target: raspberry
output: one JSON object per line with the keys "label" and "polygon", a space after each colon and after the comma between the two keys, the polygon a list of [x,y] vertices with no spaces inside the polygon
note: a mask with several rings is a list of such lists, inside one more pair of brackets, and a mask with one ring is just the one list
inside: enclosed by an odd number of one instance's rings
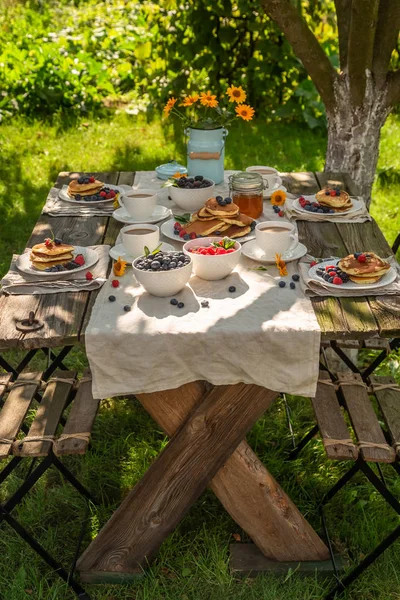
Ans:
{"label": "raspberry", "polygon": [[74,262],[80,266],[83,266],[85,263],[84,255],[80,254],[75,257]]}
{"label": "raspberry", "polygon": [[304,201],[305,203],[305,199],[302,195],[301,197],[300,195],[299,202],[303,202]]}
{"label": "raspberry", "polygon": [[95,177],[94,176],[90,176],[89,178],[89,182],[92,183],[96,182],[95,181]]}
{"label": "raspberry", "polygon": [[217,254],[215,255],[222,255],[226,254],[226,250],[223,248],[219,247],[220,248],[217,248],[215,253]]}
{"label": "raspberry", "polygon": [[332,265],[329,265],[325,267],[325,270],[328,271],[336,269],[336,267]]}
{"label": "raspberry", "polygon": [[340,285],[344,282],[343,281],[340,277],[336,276],[333,279],[332,283],[336,285]]}
{"label": "raspberry", "polygon": [[117,288],[119,287],[119,281],[115,279],[111,282],[112,287]]}
{"label": "raspberry", "polygon": [[104,198],[105,198],[107,194],[105,193],[107,192],[101,191],[99,195]]}
{"label": "raspberry", "polygon": [[211,247],[209,248],[208,249],[208,255],[215,255],[216,253],[216,249],[212,247]]}
{"label": "raspberry", "polygon": [[179,229],[180,232],[182,228],[182,226],[179,222],[175,222],[174,224],[174,228],[177,229]]}
{"label": "raspberry", "polygon": [[110,192],[106,194],[106,199],[110,199],[113,198],[113,194],[112,196],[111,192]]}
{"label": "raspberry", "polygon": [[179,235],[180,238],[183,238],[186,233],[184,229],[181,229]]}
{"label": "raspberry", "polygon": [[336,196],[336,191],[332,190],[330,193],[331,198],[332,197]]}
{"label": "raspberry", "polygon": [[312,261],[311,261],[310,265],[311,267],[316,265],[318,263],[314,260]]}
{"label": "raspberry", "polygon": [[363,254],[362,254],[357,258],[358,262],[363,263],[365,263],[367,260],[366,256]]}
{"label": "raspberry", "polygon": [[85,276],[88,281],[92,281],[93,279],[93,274],[89,271],[88,271]]}
{"label": "raspberry", "polygon": [[232,253],[236,250],[232,248],[231,248],[227,250],[226,249],[226,253]]}
{"label": "raspberry", "polygon": [[197,237],[195,232],[192,232],[190,235],[190,239],[196,239],[196,237]]}
{"label": "raspberry", "polygon": [[110,193],[109,191],[110,196],[114,198],[116,196],[116,192],[114,190],[110,190]]}
{"label": "raspberry", "polygon": [[283,217],[284,215],[283,211],[281,211],[283,210],[279,211],[278,215],[279,217]]}

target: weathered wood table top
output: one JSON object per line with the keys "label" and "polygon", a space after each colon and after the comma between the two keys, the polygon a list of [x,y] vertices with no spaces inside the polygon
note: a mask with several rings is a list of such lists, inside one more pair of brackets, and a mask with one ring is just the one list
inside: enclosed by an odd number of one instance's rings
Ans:
{"label": "weathered wood table top", "polygon": [[[71,345],[83,342],[86,327],[92,307],[98,292],[80,292],[52,294],[38,296],[0,296],[0,351],[16,348],[25,349]],[[313,298],[312,301],[321,330],[323,339],[339,340],[344,339],[367,339],[373,336],[400,337],[400,300],[381,296],[377,297],[345,298],[338,299],[333,297]],[[393,253],[375,221],[351,224],[317,223],[297,221],[300,240],[306,245],[310,254],[317,257],[342,256],[355,251],[370,250],[385,258]],[[67,243],[78,245],[114,244],[122,224],[109,217],[53,217],[41,214],[27,243],[27,248],[44,240],[50,229]],[[347,174],[308,173],[289,173],[284,176],[284,183],[290,192],[298,194],[312,194],[328,184],[339,183],[353,196],[358,192]],[[15,321],[26,317],[31,310],[39,320],[44,321],[44,328],[36,332],[22,334],[15,329]],[[97,178],[107,183],[133,185],[135,176],[134,172],[95,173]],[[70,180],[68,173],[60,173],[54,186],[60,188]]]}

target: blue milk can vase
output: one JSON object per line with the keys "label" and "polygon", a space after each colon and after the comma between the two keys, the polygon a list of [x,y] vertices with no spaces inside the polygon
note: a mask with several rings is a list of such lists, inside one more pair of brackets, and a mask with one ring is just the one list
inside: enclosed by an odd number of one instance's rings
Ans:
{"label": "blue milk can vase", "polygon": [[228,134],[228,130],[222,127],[215,129],[198,129],[189,127],[185,129],[185,133],[188,137],[187,148],[187,161],[188,175],[192,177],[199,175],[211,179],[217,184],[222,183],[224,179],[224,171],[225,139]]}

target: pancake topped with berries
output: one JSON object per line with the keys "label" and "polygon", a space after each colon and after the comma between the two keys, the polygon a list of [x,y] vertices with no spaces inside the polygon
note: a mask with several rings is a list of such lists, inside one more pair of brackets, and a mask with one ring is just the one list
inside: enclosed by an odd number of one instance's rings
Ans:
{"label": "pancake topped with berries", "polygon": [[316,193],[316,198],[317,202],[324,206],[338,210],[346,210],[352,206],[352,202],[348,193],[342,190],[337,187],[328,187]]}
{"label": "pancake topped with berries", "polygon": [[107,186],[102,182],[98,180],[93,176],[87,176],[85,175],[71,181],[67,188],[67,196],[77,201],[92,202],[102,202],[109,200],[118,199],[119,192]]}
{"label": "pancake topped with berries", "polygon": [[30,259],[32,267],[40,271],[65,271],[75,269],[85,264],[85,260],[83,255],[75,255],[76,251],[74,246],[68,244],[64,244],[60,238],[46,238],[44,242],[34,245],[31,250]]}
{"label": "pancake topped with berries", "polygon": [[74,250],[74,246],[69,245],[61,242],[57,244],[52,240],[46,241],[39,244],[34,245],[31,251],[33,255],[41,257],[53,259],[66,254],[70,254]]}
{"label": "pancake topped with berries", "polygon": [[372,252],[364,252],[351,254],[340,260],[338,265],[341,270],[348,275],[351,281],[360,284],[370,284],[379,281],[382,277],[390,268],[390,264]]}
{"label": "pancake topped with berries", "polygon": [[222,198],[222,196],[218,196],[213,198],[208,199],[206,203],[205,202],[205,207],[210,214],[221,217],[225,217],[237,215],[239,212],[239,207],[233,203],[231,198]]}

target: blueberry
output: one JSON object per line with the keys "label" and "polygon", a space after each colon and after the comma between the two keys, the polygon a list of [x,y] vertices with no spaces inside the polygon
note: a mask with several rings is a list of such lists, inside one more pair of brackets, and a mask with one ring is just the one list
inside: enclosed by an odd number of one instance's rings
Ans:
{"label": "blueberry", "polygon": [[236,287],[234,286],[230,286],[229,288],[229,292],[232,293],[234,293],[236,291]]}
{"label": "blueberry", "polygon": [[312,211],[312,209],[311,205],[307,205],[303,208],[307,211]]}
{"label": "blueberry", "polygon": [[286,286],[286,282],[282,280],[280,280],[278,285],[280,286],[278,287],[284,288]]}
{"label": "blueberry", "polygon": [[219,195],[220,196],[216,196],[216,201],[218,202],[224,199],[223,198],[223,197]]}
{"label": "blueberry", "polygon": [[321,208],[320,208],[315,211],[318,213],[324,213],[324,210]]}
{"label": "blueberry", "polygon": [[126,312],[130,312],[131,310],[131,306],[127,305],[126,304],[123,308],[124,311]]}
{"label": "blueberry", "polygon": [[328,196],[330,196],[330,192],[329,191],[325,191],[325,195]]}
{"label": "blueberry", "polygon": [[197,175],[199,176],[195,176],[194,179],[196,181],[202,182],[204,178],[202,175]]}
{"label": "blueberry", "polygon": [[290,287],[291,289],[295,289],[295,287],[296,287],[294,282],[290,282]]}
{"label": "blueberry", "polygon": [[355,252],[354,255],[355,258],[358,259],[358,257],[363,253],[357,252]]}
{"label": "blueberry", "polygon": [[214,234],[214,235],[218,236],[222,233],[220,231],[216,231]]}
{"label": "blueberry", "polygon": [[153,260],[151,264],[152,271],[153,270],[159,270],[161,266],[161,263],[157,260]]}
{"label": "blueberry", "polygon": [[209,306],[209,301],[205,300],[201,301],[201,306],[204,308],[208,308]]}
{"label": "blueberry", "polygon": [[198,180],[194,181],[194,184],[193,184],[195,188],[200,188],[201,183],[199,182],[201,181],[196,181]]}
{"label": "blueberry", "polygon": [[325,281],[329,281],[330,277],[327,273],[323,273],[325,274],[322,276]]}
{"label": "blueberry", "polygon": [[75,200],[79,201],[81,200],[81,196],[80,194],[76,194],[75,196]]}
{"label": "blueberry", "polygon": [[110,302],[114,302],[116,299],[117,298],[113,295],[110,295],[108,298]]}
{"label": "blueberry", "polygon": [[171,261],[172,260],[168,257],[163,258],[163,262],[162,260],[163,265],[168,265]]}
{"label": "blueberry", "polygon": [[254,230],[256,226],[257,222],[256,224],[256,221],[252,221],[251,225],[250,223],[251,230]]}
{"label": "blueberry", "polygon": [[179,229],[175,229],[174,227],[174,235],[179,235],[180,231]]}
{"label": "blueberry", "polygon": [[329,209],[328,213],[329,211],[329,214],[331,214],[335,213],[334,209]]}
{"label": "blueberry", "polygon": [[232,198],[228,197],[226,198],[225,199],[227,204],[233,203],[232,202]]}
{"label": "blueberry", "polygon": [[58,238],[54,238],[56,239],[54,241],[56,245],[60,245],[62,244],[62,240]]}
{"label": "blueberry", "polygon": [[184,303],[182,302],[178,302],[177,306],[178,308],[182,308],[184,307]]}
{"label": "blueberry", "polygon": [[175,269],[177,266],[177,262],[173,261],[172,260],[169,264],[169,269]]}
{"label": "blueberry", "polygon": [[323,276],[324,272],[322,269],[317,269],[316,272],[317,275],[321,277]]}
{"label": "blueberry", "polygon": [[276,214],[277,213],[280,211],[280,207],[279,206],[275,206],[274,204],[273,209],[273,210]]}
{"label": "blueberry", "polygon": [[208,187],[212,185],[212,183],[208,180],[203,180],[203,182],[202,182],[204,186],[204,187]]}
{"label": "blueberry", "polygon": [[185,234],[183,237],[184,240],[190,240],[190,234]]}
{"label": "blueberry", "polygon": [[[297,274],[293,274],[292,276],[292,280],[296,282],[300,280],[300,276]],[[317,272],[318,274],[318,271]]]}
{"label": "blueberry", "polygon": [[327,281],[330,283],[333,283],[334,277],[330,276],[332,277],[329,277]]}
{"label": "blueberry", "polygon": [[178,300],[175,298],[174,298],[170,300],[170,304],[175,306],[178,305]]}

